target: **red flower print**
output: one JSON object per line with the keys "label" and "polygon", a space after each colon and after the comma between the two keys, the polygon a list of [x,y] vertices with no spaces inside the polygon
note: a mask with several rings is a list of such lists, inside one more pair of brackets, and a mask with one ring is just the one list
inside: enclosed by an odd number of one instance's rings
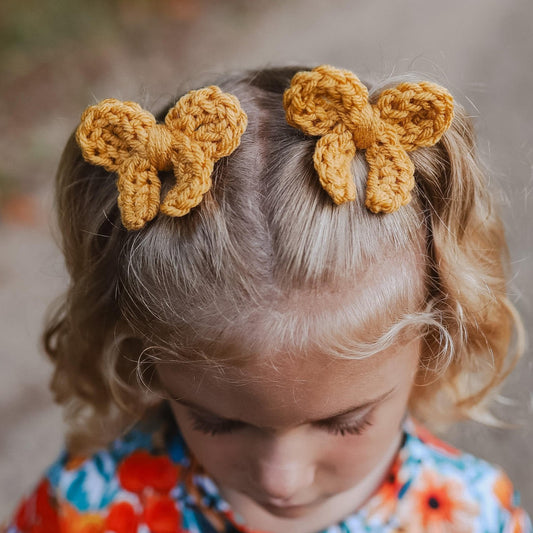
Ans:
{"label": "red flower print", "polygon": [[119,502],[112,505],[109,510],[109,513],[105,521],[106,531],[111,531],[115,533],[137,533],[138,519],[132,505],[128,502]]}
{"label": "red flower print", "polygon": [[154,495],[147,498],[144,513],[144,521],[152,533],[180,533],[179,521],[180,515],[173,500],[169,497],[164,495]]}
{"label": "red flower print", "polygon": [[413,506],[404,508],[404,512],[402,525],[411,533],[470,533],[472,529],[473,517],[478,516],[478,508],[476,504],[468,499],[464,486],[455,479],[442,477],[432,470],[425,470],[421,476],[421,485],[417,487],[412,487],[411,500]]}
{"label": "red flower print", "polygon": [[141,493],[145,488],[150,487],[159,492],[168,493],[176,484],[178,477],[178,467],[166,456],[154,456],[145,451],[138,451],[125,458],[119,467],[118,472],[118,476],[121,484],[126,490],[136,493]]}
{"label": "red flower print", "polygon": [[51,487],[49,481],[46,479],[40,483],[32,494],[28,498],[23,501],[15,515],[15,523],[18,529],[26,533],[56,533],[60,530],[57,512],[53,504]]}

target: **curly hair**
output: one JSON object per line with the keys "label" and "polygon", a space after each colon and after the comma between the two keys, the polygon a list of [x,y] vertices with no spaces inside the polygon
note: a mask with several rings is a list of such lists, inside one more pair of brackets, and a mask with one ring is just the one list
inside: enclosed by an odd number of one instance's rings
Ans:
{"label": "curly hair", "polygon": [[[51,386],[70,423],[69,448],[83,453],[107,443],[161,402],[153,362],[165,360],[191,364],[239,364],[260,349],[299,351],[311,346],[340,357],[368,357],[402,338],[422,337],[423,346],[409,407],[413,413],[434,428],[462,418],[486,419],[489,401],[522,352],[523,330],[519,316],[507,296],[509,261],[504,232],[477,155],[471,121],[458,104],[452,125],[436,145],[411,152],[417,183],[410,203],[394,213],[379,216],[366,210],[359,199],[336,207],[320,186],[311,159],[317,139],[305,135],[287,124],[281,98],[293,75],[307,67],[280,67],[233,73],[213,82],[239,99],[250,120],[238,150],[215,165],[212,187],[198,207],[182,218],[159,215],[140,231],[128,232],[121,226],[114,175],[85,162],[73,137],[68,142],[57,173],[56,198],[61,244],[70,278],[68,290],[51,310],[42,339],[55,368]],[[326,294],[345,295],[334,304],[301,314],[293,303],[298,299]],[[368,168],[360,151],[351,165],[358,192],[363,190]],[[416,78],[402,76],[377,84],[366,84],[373,102],[385,88]],[[163,190],[172,186],[172,175],[162,176]],[[363,287],[355,300],[345,287]],[[379,267],[385,263],[393,266],[386,271]]]}

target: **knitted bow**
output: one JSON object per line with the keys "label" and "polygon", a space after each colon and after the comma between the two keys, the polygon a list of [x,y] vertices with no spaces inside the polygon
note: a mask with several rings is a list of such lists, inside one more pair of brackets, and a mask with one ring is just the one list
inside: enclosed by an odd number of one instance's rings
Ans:
{"label": "knitted bow", "polygon": [[[102,166],[109,172],[117,172],[118,202],[124,226],[130,230],[140,229],[160,211],[171,216],[183,216],[199,203],[211,186],[211,176],[215,161],[232,153],[240,143],[240,139],[247,125],[247,118],[236,97],[227,93],[223,93],[219,87],[211,86],[202,89],[191,91],[182,97],[166,115],[164,124],[157,124],[153,115],[135,103],[108,99],[86,109],[76,132],[76,138],[85,159],[92,164]],[[177,182],[169,192],[160,207],[160,182],[157,171],[173,170]]]}
{"label": "knitted bow", "polygon": [[394,88],[383,91],[375,105],[368,103],[368,90],[353,73],[322,64],[311,71],[298,72],[292,79],[290,88],[284,92],[284,105],[288,123],[309,135],[320,136],[314,152],[314,164],[322,185],[337,205],[355,199],[356,193],[350,166],[357,149],[366,149],[366,158],[369,168],[366,191],[366,207],[372,211],[390,213],[409,202],[414,184],[414,166],[407,153],[419,147],[434,145],[450,125],[453,117],[453,99],[446,89],[428,82],[412,83],[403,83]]}

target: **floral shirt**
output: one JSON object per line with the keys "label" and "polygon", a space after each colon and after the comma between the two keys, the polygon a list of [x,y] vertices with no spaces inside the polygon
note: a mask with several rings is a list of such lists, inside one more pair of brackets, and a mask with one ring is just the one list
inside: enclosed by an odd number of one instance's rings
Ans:
{"label": "floral shirt", "polygon": [[[175,424],[166,420],[164,433],[158,426],[164,422],[152,422],[152,427],[138,426],[104,450],[88,458],[70,457],[64,452],[49,469],[32,494],[21,503],[12,521],[4,530],[8,533],[214,533],[253,532],[242,523],[221,496],[214,482],[196,466]],[[461,452],[438,440],[408,417],[404,424],[404,435],[401,448],[389,473],[379,489],[364,506],[340,522],[329,527],[323,533],[392,532],[427,533],[503,532],[507,533],[532,532],[531,520],[519,506],[518,496],[506,475],[499,469],[471,455]]]}

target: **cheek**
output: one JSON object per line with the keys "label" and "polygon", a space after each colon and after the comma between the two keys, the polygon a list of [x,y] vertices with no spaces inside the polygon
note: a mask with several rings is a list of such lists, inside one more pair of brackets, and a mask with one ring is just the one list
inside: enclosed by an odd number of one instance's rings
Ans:
{"label": "cheek", "polygon": [[226,480],[237,477],[240,471],[244,470],[243,459],[246,455],[245,451],[249,448],[245,433],[236,433],[220,436],[212,436],[193,429],[191,421],[183,409],[178,406],[171,406],[183,437],[190,451],[209,474],[217,480]]}
{"label": "cheek", "polygon": [[234,435],[210,437],[194,432],[188,440],[185,436],[191,449],[200,463],[205,469],[216,481],[228,484],[233,485],[232,481],[240,478],[242,474],[246,469],[243,459],[245,455],[246,446],[243,439]]}
{"label": "cheek", "polygon": [[380,462],[391,453],[391,446],[398,442],[401,431],[401,425],[405,411],[405,404],[394,402],[377,410],[372,418],[373,423],[363,434],[339,436],[329,438],[321,453],[319,462],[320,470],[329,476],[333,476],[348,485],[369,475]]}
{"label": "cheek", "polygon": [[387,443],[374,437],[369,433],[365,435],[337,437],[330,438],[317,463],[317,471],[328,479],[332,479],[347,488],[365,477],[371,472],[390,446],[390,441]]}

